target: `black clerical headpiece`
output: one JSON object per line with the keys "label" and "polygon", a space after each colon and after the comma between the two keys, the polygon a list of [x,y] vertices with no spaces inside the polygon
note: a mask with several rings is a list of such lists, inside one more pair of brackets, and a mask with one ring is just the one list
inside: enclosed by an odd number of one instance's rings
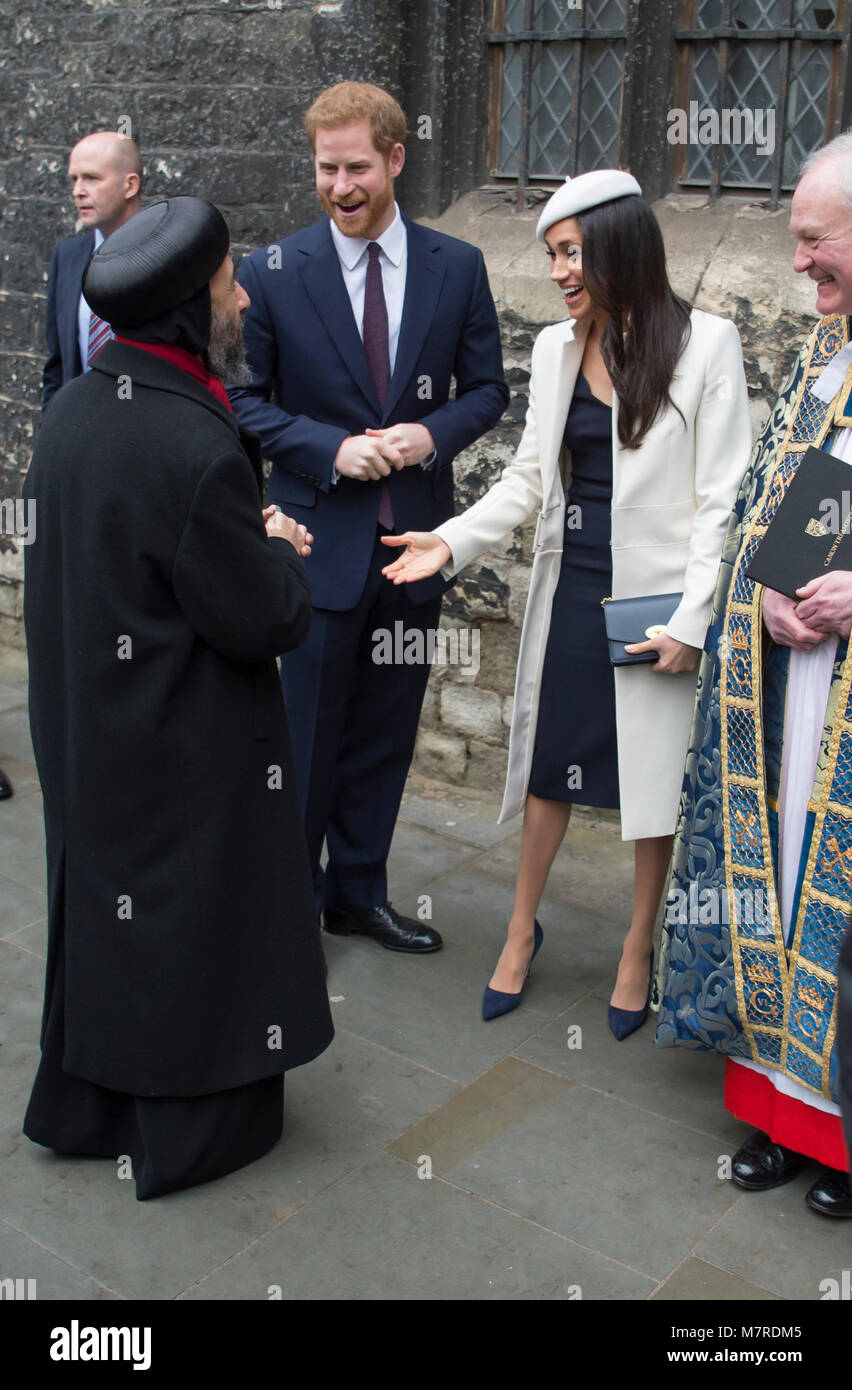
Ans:
{"label": "black clerical headpiece", "polygon": [[83,294],[91,309],[122,335],[144,341],[176,343],[196,352],[203,350],[209,338],[210,310],[208,283],[228,253],[230,240],[226,222],[215,205],[194,196],[175,196],[146,206],[105,239],[90,260],[83,279]]}

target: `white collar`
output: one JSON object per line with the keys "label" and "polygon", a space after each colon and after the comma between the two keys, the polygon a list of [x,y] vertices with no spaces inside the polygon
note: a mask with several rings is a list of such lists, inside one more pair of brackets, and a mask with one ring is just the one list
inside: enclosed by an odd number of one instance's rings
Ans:
{"label": "white collar", "polygon": [[405,249],[406,233],[398,205],[394,203],[395,217],[392,223],[380,237],[371,239],[347,236],[340,231],[333,219],[329,219],[332,237],[339,257],[348,270],[352,270],[365,253],[371,240],[376,240],[384,253],[395,267],[400,265]]}
{"label": "white collar", "polygon": [[843,387],[847,371],[852,360],[852,344],[847,344],[832,358],[816,380],[810,384],[810,392],[826,404],[830,404]]}

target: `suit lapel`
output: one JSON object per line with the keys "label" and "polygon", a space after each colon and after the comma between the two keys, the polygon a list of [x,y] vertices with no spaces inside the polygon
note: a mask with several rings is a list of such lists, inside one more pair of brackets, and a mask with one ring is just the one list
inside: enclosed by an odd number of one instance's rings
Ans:
{"label": "suit lapel", "polygon": [[407,233],[407,265],[404,303],[395,364],[386,401],[385,417],[389,416],[410,379],[422,347],[431,326],[446,271],[438,241],[431,233],[415,224],[403,215]]}
{"label": "suit lapel", "polygon": [[380,414],[378,397],[351,308],[349,297],[329,228],[328,219],[324,219],[309,230],[310,234],[300,249],[306,259],[299,272],[305,289],[334,347],[375,413]]}
{"label": "suit lapel", "polygon": [[84,371],[85,363],[80,356],[78,317],[79,303],[82,287],[82,276],[92,252],[94,244],[94,232],[89,232],[76,238],[69,247],[67,283],[69,287],[65,321],[63,325],[63,340],[60,344],[64,362],[78,362],[80,371]]}

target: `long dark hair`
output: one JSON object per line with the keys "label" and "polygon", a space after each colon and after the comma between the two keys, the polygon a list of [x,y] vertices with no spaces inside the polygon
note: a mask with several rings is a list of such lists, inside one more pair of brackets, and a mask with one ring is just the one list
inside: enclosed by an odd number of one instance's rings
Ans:
{"label": "long dark hair", "polygon": [[[668,280],[663,239],[655,217],[648,204],[639,196],[624,196],[576,215],[583,234],[582,267],[584,285],[592,300],[610,315],[601,339],[601,352],[619,401],[618,438],[623,447],[637,449],[663,409],[672,402],[669,392],[675,368],[690,332],[690,307],[673,291]],[[623,323],[629,311],[630,331],[623,333]]]}

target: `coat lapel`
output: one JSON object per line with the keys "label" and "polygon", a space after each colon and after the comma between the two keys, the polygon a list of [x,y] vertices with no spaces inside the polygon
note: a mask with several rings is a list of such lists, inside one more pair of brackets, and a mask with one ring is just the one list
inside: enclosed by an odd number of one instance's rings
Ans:
{"label": "coat lapel", "polygon": [[543,507],[554,505],[553,491],[561,491],[561,479],[559,475],[559,460],[566,422],[584,350],[585,333],[575,333],[568,322],[565,336],[558,343],[548,365],[548,372],[542,384],[544,389],[537,387],[536,402],[540,434],[540,454],[543,478]]}
{"label": "coat lapel", "polygon": [[125,373],[142,386],[184,396],[218,416],[238,438],[243,433],[234,414],[201,382],[180,367],[132,344],[112,340],[108,342],[93,361],[92,370],[116,378]]}
{"label": "coat lapel", "polygon": [[343,362],[376,414],[381,414],[374,382],[365,355],[362,341],[351,310],[351,305],[327,219],[310,228],[310,234],[300,248],[305,259],[299,272],[305,289],[331,341]]}
{"label": "coat lapel", "polygon": [[389,388],[384,415],[388,417],[402,394],[411,376],[426,337],[431,327],[446,271],[440,251],[440,244],[432,234],[403,216],[407,234],[407,262],[404,304],[395,364]]}

